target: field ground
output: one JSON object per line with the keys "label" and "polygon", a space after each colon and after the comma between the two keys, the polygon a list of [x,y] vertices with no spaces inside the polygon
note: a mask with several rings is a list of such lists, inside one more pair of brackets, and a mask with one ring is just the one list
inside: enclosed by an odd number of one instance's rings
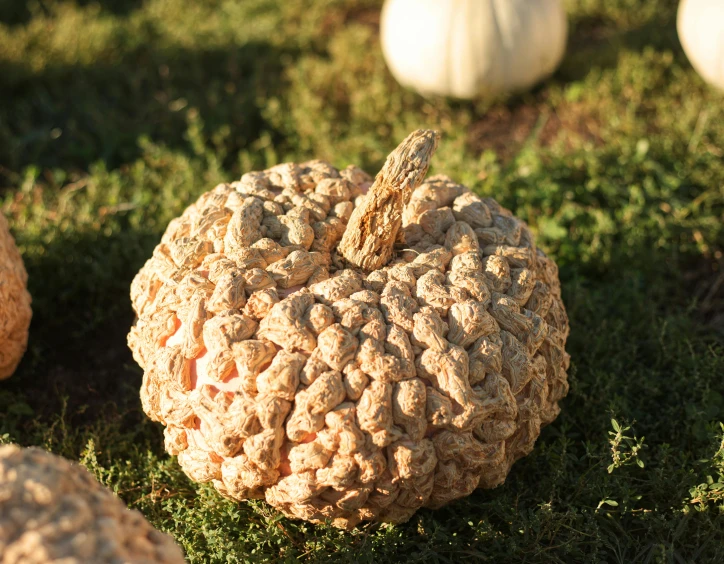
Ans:
{"label": "field ground", "polygon": [[[424,98],[400,88],[386,71],[377,41],[379,1],[169,0],[0,0],[0,198],[26,262],[35,306],[30,345],[19,371],[0,387],[0,441],[39,445],[79,461],[159,528],[174,535],[193,562],[281,561],[390,562],[620,562],[682,563],[724,562],[724,97],[707,87],[690,67],[677,40],[674,0],[569,0],[571,31],[567,58],[554,77],[531,93],[476,104]],[[124,342],[133,317],[128,294],[130,281],[152,250],[169,220],[215,183],[283,161],[322,157],[341,167],[354,161],[373,173],[393,146],[415,127],[437,127],[444,135],[431,172],[444,172],[513,209],[533,227],[540,243],[558,262],[571,323],[571,390],[560,417],[543,433],[533,454],[516,464],[504,486],[473,495],[437,512],[424,510],[403,526],[368,525],[349,533],[286,519],[261,502],[235,504],[186,479],[174,459],[164,454],[161,429],[142,414],[138,397],[141,375]]]}

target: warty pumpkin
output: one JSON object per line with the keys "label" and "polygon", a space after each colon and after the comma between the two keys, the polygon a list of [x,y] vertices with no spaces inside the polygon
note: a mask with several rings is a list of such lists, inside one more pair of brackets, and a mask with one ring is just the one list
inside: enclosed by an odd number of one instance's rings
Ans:
{"label": "warty pumpkin", "polygon": [[51,562],[71,564],[105,563],[184,564],[183,553],[171,537],[154,529],[138,511],[128,509],[122,501],[100,483],[82,466],[34,447],[24,448],[14,445],[0,446],[0,564],[45,564]]}
{"label": "warty pumpkin", "polygon": [[538,248],[528,227],[491,198],[482,198],[444,175],[423,180],[439,138],[435,131],[417,130],[391,154],[374,181],[355,165],[339,170],[324,162],[288,163],[243,175],[240,181],[216,186],[170,224],[158,247],[132,283],[131,296],[138,319],[129,336],[129,344],[144,372],[141,396],[145,413],[165,425],[166,448],[194,481],[212,482],[221,494],[236,499],[262,498],[289,516],[349,528],[364,520],[404,522],[420,507],[439,507],[478,488],[501,485],[514,461],[530,452],[541,428],[558,416],[558,401],[566,395],[568,358],[564,348],[569,329],[555,263]]}

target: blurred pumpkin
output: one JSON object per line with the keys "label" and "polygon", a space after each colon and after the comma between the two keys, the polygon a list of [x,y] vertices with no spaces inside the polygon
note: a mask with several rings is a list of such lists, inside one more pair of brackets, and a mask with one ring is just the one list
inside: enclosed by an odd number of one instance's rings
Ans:
{"label": "blurred pumpkin", "polygon": [[182,551],[174,542],[173,538],[153,528],[139,511],[130,509],[107,488],[101,485],[83,466],[35,447],[25,448],[9,444],[0,446],[0,564],[181,564],[185,562]]}
{"label": "blurred pumpkin", "polygon": [[29,327],[32,315],[31,306],[31,297],[27,289],[27,274],[22,258],[9,229],[8,223],[4,215],[0,212],[0,381],[12,375],[19,363],[27,347]]}
{"label": "blurred pumpkin", "polygon": [[679,6],[677,26],[680,40],[683,48],[694,69],[700,74],[705,81],[720,89],[724,90],[724,0],[682,0]]}
{"label": "blurred pumpkin", "polygon": [[381,40],[384,57],[394,77],[402,84],[423,93],[470,99],[482,95],[491,95],[530,88],[557,68],[564,54],[567,35],[567,19],[561,0],[387,0],[383,8],[381,22]]}

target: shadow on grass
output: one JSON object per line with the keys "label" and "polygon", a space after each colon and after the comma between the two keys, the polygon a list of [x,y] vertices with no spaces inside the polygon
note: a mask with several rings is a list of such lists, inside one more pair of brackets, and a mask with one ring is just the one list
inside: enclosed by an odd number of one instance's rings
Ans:
{"label": "shadow on grass", "polygon": [[[0,0],[0,23],[10,26],[25,24],[32,19],[35,14],[41,14],[48,13],[50,8],[58,3],[53,0]],[[100,6],[102,10],[115,15],[126,15],[138,8],[142,5],[143,0],[74,0],[77,5],[82,6],[93,4]]]}
{"label": "shadow on grass", "polygon": [[29,277],[29,289],[33,298],[33,313],[28,350],[16,373],[3,386],[3,394],[21,404],[2,406],[8,417],[5,424],[16,427],[23,440],[30,440],[35,428],[53,428],[62,412],[65,424],[74,428],[93,427],[97,422],[117,420],[121,414],[134,413],[133,419],[138,422],[142,417],[138,395],[142,372],[134,361],[126,344],[126,335],[134,320],[129,294],[131,280],[153,250],[161,234],[124,230],[108,237],[96,232],[64,234],[58,231],[40,255],[26,256],[25,261]]}
{"label": "shadow on grass", "polygon": [[279,86],[283,58],[293,54],[280,51],[265,43],[258,42],[214,50],[155,49],[145,46],[121,55],[117,63],[98,63],[89,65],[51,66],[36,74],[31,68],[0,61],[4,84],[0,97],[0,161],[5,168],[16,173],[28,166],[86,170],[91,163],[101,160],[111,169],[135,159],[140,153],[138,138],[145,137],[174,149],[189,152],[192,148],[185,138],[189,109],[197,110],[208,137],[224,148],[228,161],[222,165],[233,165],[238,151],[256,139],[265,125],[261,112],[266,96]]}

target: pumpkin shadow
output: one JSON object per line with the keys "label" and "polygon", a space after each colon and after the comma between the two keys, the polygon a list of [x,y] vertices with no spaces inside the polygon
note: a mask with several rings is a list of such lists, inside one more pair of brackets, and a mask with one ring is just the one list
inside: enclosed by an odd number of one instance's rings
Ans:
{"label": "pumpkin shadow", "polygon": [[[4,84],[0,97],[0,158],[6,176],[30,166],[46,169],[58,168],[83,172],[92,164],[102,160],[109,170],[134,160],[142,154],[139,140],[145,138],[175,150],[190,154],[198,151],[187,138],[190,116],[196,116],[203,127],[204,136],[208,139],[222,135],[226,158],[220,163],[230,168],[236,165],[238,153],[259,137],[261,131],[270,129],[263,116],[265,98],[276,92],[281,82],[282,60],[296,54],[277,49],[264,42],[250,42],[242,45],[204,50],[175,48],[164,49],[142,44],[131,52],[119,54],[116,62],[65,65],[51,64],[38,72],[29,65],[0,61],[0,71]],[[15,185],[16,178],[4,184]],[[0,185],[4,172],[0,168]]]}
{"label": "pumpkin shadow", "polygon": [[680,57],[684,57],[678,38],[675,13],[669,13],[634,29],[624,30],[613,29],[600,20],[592,18],[581,18],[572,22],[565,57],[555,75],[556,79],[565,82],[572,82],[584,79],[591,71],[615,68],[619,64],[620,55],[626,51],[635,51],[642,52],[649,48],[657,50],[670,50]]}
{"label": "pumpkin shadow", "polygon": [[[120,414],[131,413],[135,421],[143,419],[138,393],[143,373],[134,361],[126,343],[126,336],[135,318],[129,298],[129,287],[134,275],[151,253],[161,234],[156,232],[133,229],[120,229],[108,236],[101,231],[72,232],[56,232],[40,253],[27,254],[24,258],[29,278],[28,287],[33,299],[33,314],[27,351],[15,374],[4,383],[0,399],[0,411],[7,414],[7,419],[1,427],[20,429],[26,442],[34,427],[52,430],[61,416],[73,428],[102,426],[102,422],[117,421]],[[14,417],[18,405],[26,406],[21,422]]]}

